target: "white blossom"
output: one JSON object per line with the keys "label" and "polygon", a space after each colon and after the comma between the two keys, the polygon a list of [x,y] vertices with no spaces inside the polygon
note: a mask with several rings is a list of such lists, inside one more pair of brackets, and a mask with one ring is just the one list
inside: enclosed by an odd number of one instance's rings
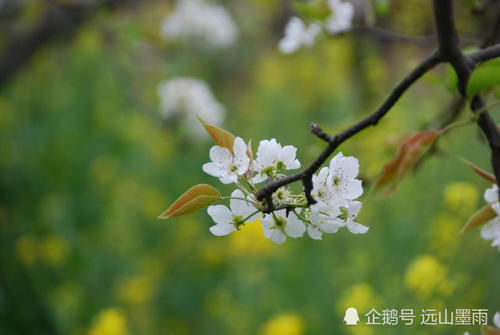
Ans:
{"label": "white blossom", "polygon": [[292,202],[292,199],[290,199],[291,192],[290,191],[287,187],[281,187],[273,193],[272,197],[274,201],[281,205],[287,203]]}
{"label": "white blossom", "polygon": [[498,194],[498,186],[495,184],[493,184],[491,188],[486,189],[484,195],[484,199],[489,203],[495,203],[499,201]]}
{"label": "white blossom", "polygon": [[329,0],[328,3],[332,13],[327,19],[326,24],[326,30],[332,34],[336,34],[351,29],[352,20],[354,15],[354,9],[353,5],[349,2],[340,0]]}
{"label": "white blossom", "polygon": [[493,323],[496,327],[500,329],[500,312],[496,312],[493,319]]}
{"label": "white blossom", "polygon": [[308,47],[312,46],[316,37],[321,30],[320,25],[316,23],[312,23],[307,27],[301,19],[297,17],[292,17],[288,22],[285,28],[285,36],[280,40],[279,44],[279,48],[282,53],[288,54],[292,53],[296,51],[303,46],[307,46]]}
{"label": "white blossom", "polygon": [[216,145],[211,148],[209,154],[211,162],[205,163],[202,167],[203,171],[210,175],[219,178],[221,182],[225,184],[236,183],[238,179],[238,176],[244,175],[248,171],[250,160],[247,154],[247,147],[242,138],[236,137],[233,144],[233,153],[227,148]]}
{"label": "white blossom", "polygon": [[278,170],[288,170],[300,168],[300,163],[296,158],[296,148],[290,145],[283,147],[274,139],[260,141],[257,152],[257,156],[254,162],[254,171],[258,173],[253,179],[254,184],[265,180],[270,176],[274,176]]}
{"label": "white blossom", "polygon": [[220,126],[224,118],[225,112],[224,107],[215,99],[206,83],[195,78],[183,77],[178,77],[163,82],[158,85],[158,93],[160,100],[160,110],[164,118],[167,119],[177,116],[182,120],[185,126],[192,135],[199,137],[207,136],[207,134],[197,117],[199,116],[208,123]]}
{"label": "white blossom", "polygon": [[281,244],[285,242],[287,236],[294,238],[302,237],[306,229],[305,225],[294,213],[289,213],[288,218],[286,215],[286,210],[284,209],[273,212],[270,214],[266,214],[261,220],[265,236],[270,239],[277,244]]}
{"label": "white blossom", "polygon": [[178,0],[174,11],[164,20],[161,31],[163,36],[170,39],[187,38],[198,40],[207,45],[217,48],[221,48],[229,46],[236,40],[238,33],[238,29],[227,10],[223,6],[207,3],[202,0]]}
{"label": "white blossom", "polygon": [[363,234],[367,232],[369,228],[368,227],[363,225],[356,222],[356,218],[360,211],[362,206],[361,202],[357,201],[350,201],[346,207],[347,211],[347,217],[345,223],[346,228],[352,233],[355,234]]}
{"label": "white blossom", "polygon": [[327,184],[337,196],[343,199],[352,200],[358,198],[363,193],[362,182],[356,178],[359,172],[359,163],[357,159],[353,157],[344,157],[342,153],[338,153],[330,162],[329,169],[329,173],[327,179]]}
{"label": "white blossom", "polygon": [[341,213],[340,208],[336,206],[331,206],[321,203],[317,203],[319,204],[312,205],[310,214],[311,224],[307,226],[307,231],[309,235],[312,239],[320,240],[323,233],[333,233],[337,232],[339,228],[343,227],[345,223],[342,219],[338,217]]}
{"label": "white blossom", "polygon": [[486,240],[492,240],[492,244],[490,245],[498,247],[498,248],[500,252],[500,217],[497,216],[492,220],[487,223],[481,230],[481,237]]}
{"label": "white blossom", "polygon": [[208,213],[216,224],[209,229],[215,236],[224,236],[229,234],[234,231],[238,230],[240,225],[244,224],[246,222],[250,222],[256,220],[259,214],[260,213],[254,213],[258,210],[247,201],[243,200],[245,196],[242,191],[238,190],[232,191],[230,202],[230,208],[222,205],[209,206],[207,210]]}
{"label": "white blossom", "polygon": [[323,167],[317,175],[315,173],[312,178],[313,188],[311,194],[315,200],[324,204],[332,205],[336,205],[341,203],[339,196],[334,193],[334,189],[328,185],[328,176],[330,172],[329,167]]}

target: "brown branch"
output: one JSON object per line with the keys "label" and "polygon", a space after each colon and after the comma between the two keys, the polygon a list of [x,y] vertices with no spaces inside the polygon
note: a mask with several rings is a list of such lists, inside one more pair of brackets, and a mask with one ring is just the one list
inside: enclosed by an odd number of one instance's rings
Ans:
{"label": "brown branch", "polygon": [[33,55],[43,46],[52,42],[61,37],[71,35],[94,14],[100,9],[105,8],[116,8],[120,5],[129,4],[131,0],[104,0],[95,2],[86,2],[66,3],[56,4],[55,2],[47,1],[47,9],[37,24],[31,31],[24,33],[18,33],[8,37],[6,44],[0,57],[0,87],[4,86],[22,67],[28,64]]}
{"label": "brown branch", "polygon": [[[437,38],[435,35],[419,36],[409,36],[398,33],[385,29],[377,27],[371,26],[362,25],[358,26],[354,26],[349,30],[344,33],[357,33],[370,35],[382,41],[387,42],[393,42],[393,41],[425,46],[425,45],[432,46],[436,45]],[[480,41],[474,38],[464,38],[460,41],[465,44],[480,44]]]}
{"label": "brown branch", "polygon": [[428,71],[442,61],[437,51],[428,57],[409,74],[396,86],[383,104],[374,112],[356,124],[337,135],[332,137],[324,133],[316,124],[312,124],[311,128],[313,133],[322,139],[328,142],[328,146],[324,150],[305,170],[278,180],[272,181],[261,188],[257,194],[257,199],[261,201],[266,198],[278,189],[278,188],[296,181],[302,180],[305,194],[309,204],[314,204],[315,202],[311,195],[312,187],[312,176],[322,164],[326,161],[339,145],[356,134],[368,127],[377,124],[387,113],[412,84]]}
{"label": "brown branch", "polygon": [[[458,43],[459,39],[455,27],[454,21],[453,0],[433,0],[434,13],[436,25],[438,33],[438,40],[439,50],[443,60],[449,62],[456,72],[458,79],[458,89],[463,98],[467,97],[467,84],[471,73],[476,63],[472,54],[469,58],[463,54],[459,47]],[[477,122],[487,139],[491,150],[491,162],[497,180],[500,180],[500,133],[497,128],[495,123],[487,111],[482,111]],[[476,94],[472,99],[470,106],[474,113],[480,110],[484,110],[484,102],[480,95]],[[477,53],[489,54],[488,48]]]}

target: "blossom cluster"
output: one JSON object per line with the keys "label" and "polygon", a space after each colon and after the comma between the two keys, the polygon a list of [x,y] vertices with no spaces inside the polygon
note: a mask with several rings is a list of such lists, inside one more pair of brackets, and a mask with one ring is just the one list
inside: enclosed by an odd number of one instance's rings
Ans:
{"label": "blossom cluster", "polygon": [[[209,229],[214,235],[223,236],[239,230],[241,226],[260,217],[264,235],[276,243],[281,245],[288,237],[295,238],[302,237],[306,232],[313,239],[321,239],[323,234],[334,233],[343,227],[356,234],[366,233],[369,228],[356,222],[356,218],[361,208],[361,202],[355,200],[363,194],[362,182],[356,178],[359,171],[359,163],[355,157],[344,157],[340,152],[331,160],[329,166],[322,168],[318,174],[313,176],[313,189],[311,193],[318,202],[309,206],[304,193],[294,194],[288,187],[280,187],[271,197],[271,203],[258,201],[256,197],[257,189],[256,185],[263,182],[283,178],[286,171],[300,168],[301,164],[296,157],[296,147],[289,145],[283,146],[274,139],[260,141],[255,159],[248,144],[240,137],[235,137],[232,149],[216,145],[211,148],[209,154],[211,161],[203,165],[202,170],[210,175],[218,178],[223,184],[235,184],[238,188],[231,193],[229,207],[222,205],[208,206],[208,213],[216,224]],[[264,213],[266,206],[275,209],[270,213]]]}
{"label": "blossom cluster", "polygon": [[481,237],[486,240],[492,240],[492,246],[497,246],[500,252],[500,204],[498,194],[499,190],[497,185],[494,183],[492,187],[487,189],[484,194],[484,198],[489,204],[490,202],[491,208],[496,212],[497,216],[491,220],[482,228],[481,233]]}
{"label": "blossom cluster", "polygon": [[225,110],[221,103],[216,100],[206,83],[197,79],[188,77],[177,77],[163,82],[158,85],[158,93],[160,100],[160,110],[164,119],[170,119],[176,117],[181,121],[190,134],[200,138],[206,136],[206,132],[198,121],[198,116],[215,125],[220,125],[224,119],[225,114]]}
{"label": "blossom cluster", "polygon": [[[278,46],[281,52],[288,54],[292,53],[304,46],[309,47],[313,45],[317,35],[321,32],[322,22],[314,22],[307,26],[299,17],[291,17],[285,28],[285,35],[280,41]],[[341,0],[328,0],[328,5],[331,12],[329,16],[324,23],[324,27],[327,32],[331,34],[337,34],[349,30],[351,27],[354,14],[354,7],[350,2]]]}
{"label": "blossom cluster", "polygon": [[222,48],[230,46],[236,40],[238,33],[238,29],[227,10],[223,6],[207,3],[202,0],[178,0],[174,11],[164,20],[161,32],[164,37],[168,39],[176,39],[185,38],[197,40],[203,44],[215,48]]}

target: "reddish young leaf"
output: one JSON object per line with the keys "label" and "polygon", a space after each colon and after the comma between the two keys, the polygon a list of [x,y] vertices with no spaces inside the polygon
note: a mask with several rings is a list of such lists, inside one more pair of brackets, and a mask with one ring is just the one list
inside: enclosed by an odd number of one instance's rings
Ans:
{"label": "reddish young leaf", "polygon": [[185,215],[206,207],[222,199],[221,195],[218,190],[211,186],[206,184],[200,184],[192,187],[176,200],[166,211],[161,214],[158,218],[163,219],[167,219],[178,216]]}
{"label": "reddish young leaf", "polygon": [[482,177],[488,181],[492,183],[497,184],[497,180],[496,180],[495,176],[483,170],[471,162],[464,159],[462,159],[463,162],[473,169],[473,171],[477,173],[478,175]]}
{"label": "reddish young leaf", "polygon": [[229,132],[223,129],[205,122],[202,118],[198,116],[199,121],[200,121],[208,133],[217,145],[222,146],[220,147],[225,147],[230,150],[231,153],[233,153],[233,145],[235,136]]}
{"label": "reddish young leaf", "polygon": [[481,225],[491,220],[497,216],[496,212],[491,208],[491,204],[490,206],[489,204],[482,208],[471,216],[465,225],[462,230],[464,232],[470,229]]}
{"label": "reddish young leaf", "polygon": [[483,326],[481,329],[481,334],[484,335],[500,335],[500,330],[490,326]]}
{"label": "reddish young leaf", "polygon": [[437,131],[422,131],[411,136],[404,141],[399,148],[397,154],[392,160],[385,164],[382,171],[377,178],[372,191],[375,193],[382,192],[382,196],[386,196],[392,194],[397,188],[399,184],[407,173],[432,144],[440,133]]}

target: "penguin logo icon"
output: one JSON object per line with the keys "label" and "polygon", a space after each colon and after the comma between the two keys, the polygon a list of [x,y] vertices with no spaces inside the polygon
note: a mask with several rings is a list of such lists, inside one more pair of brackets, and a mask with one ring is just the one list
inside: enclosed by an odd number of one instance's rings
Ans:
{"label": "penguin logo icon", "polygon": [[353,325],[357,325],[358,321],[359,323],[360,321],[357,310],[353,307],[348,307],[345,313],[344,322],[344,323],[349,326]]}

